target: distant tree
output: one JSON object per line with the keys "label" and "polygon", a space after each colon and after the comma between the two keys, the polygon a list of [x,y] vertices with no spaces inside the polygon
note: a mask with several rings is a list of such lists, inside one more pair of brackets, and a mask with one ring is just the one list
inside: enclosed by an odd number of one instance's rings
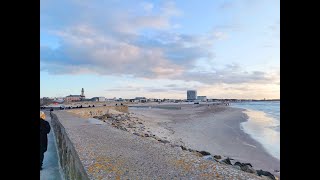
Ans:
{"label": "distant tree", "polygon": [[48,105],[52,103],[53,103],[53,99],[45,98],[40,98],[40,106],[43,106]]}

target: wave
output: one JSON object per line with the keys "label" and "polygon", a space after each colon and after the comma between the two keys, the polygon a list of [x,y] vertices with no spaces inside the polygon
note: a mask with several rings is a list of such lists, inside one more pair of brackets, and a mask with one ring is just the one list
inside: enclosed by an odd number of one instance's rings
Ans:
{"label": "wave", "polygon": [[247,109],[247,110],[243,111],[249,116],[248,121],[241,123],[241,128],[244,132],[248,134],[254,139],[262,144],[266,151],[276,158],[280,160],[280,122],[276,119],[270,116],[269,116],[264,112]]}

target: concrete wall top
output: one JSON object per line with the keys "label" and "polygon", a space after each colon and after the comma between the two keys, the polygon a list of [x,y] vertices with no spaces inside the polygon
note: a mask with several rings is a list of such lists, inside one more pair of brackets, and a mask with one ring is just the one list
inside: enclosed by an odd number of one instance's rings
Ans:
{"label": "concrete wall top", "polygon": [[95,123],[85,118],[77,117],[70,113],[65,111],[54,111],[59,121],[63,126],[79,157],[87,174],[90,179],[172,179],[185,178],[204,179],[210,178],[219,179],[232,178],[239,179],[260,179],[258,176],[240,171],[221,164],[206,160],[188,151],[184,151],[179,147],[173,147],[169,144],[160,143],[152,138],[136,136],[128,132],[114,128],[106,123]]}

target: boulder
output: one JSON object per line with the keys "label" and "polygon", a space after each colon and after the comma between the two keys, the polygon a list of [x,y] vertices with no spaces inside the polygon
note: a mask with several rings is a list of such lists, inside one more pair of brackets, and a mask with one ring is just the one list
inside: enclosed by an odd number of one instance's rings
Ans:
{"label": "boulder", "polygon": [[207,155],[202,157],[207,160],[216,161],[213,157],[212,155]]}
{"label": "boulder", "polygon": [[275,176],[273,174],[269,173],[271,172],[260,170],[255,171],[257,172],[258,176],[265,176],[273,180],[276,180]]}
{"label": "boulder", "polygon": [[241,170],[241,167],[238,165],[234,165],[233,167],[239,170]]}
{"label": "boulder", "polygon": [[160,139],[157,141],[164,143],[171,143],[169,141]]}
{"label": "boulder", "polygon": [[254,170],[251,166],[247,165],[243,165],[242,167],[241,165],[241,170],[246,172],[256,174],[256,170]]}
{"label": "boulder", "polygon": [[199,153],[203,156],[212,155],[208,152],[204,151],[196,151]]}
{"label": "boulder", "polygon": [[232,164],[230,160],[232,159],[229,158],[225,158],[227,159],[224,159],[220,162],[226,163],[224,164],[232,165]]}
{"label": "boulder", "polygon": [[182,146],[180,146],[182,150],[187,150],[187,148],[181,145]]}
{"label": "boulder", "polygon": [[241,163],[237,161],[237,162],[234,163],[234,166],[237,166],[242,167],[242,163]]}
{"label": "boulder", "polygon": [[221,156],[219,155],[214,155],[213,157],[216,159],[221,159]]}
{"label": "boulder", "polygon": [[198,151],[188,148],[190,149],[186,149],[190,152],[196,152]]}

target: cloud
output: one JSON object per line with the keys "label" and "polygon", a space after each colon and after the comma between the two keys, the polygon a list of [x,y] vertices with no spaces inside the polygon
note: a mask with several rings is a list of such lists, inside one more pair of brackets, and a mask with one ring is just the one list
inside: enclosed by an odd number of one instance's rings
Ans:
{"label": "cloud", "polygon": [[195,36],[182,34],[166,33],[157,34],[154,38],[150,38],[140,35],[136,41],[131,41],[122,40],[123,36],[112,36],[103,33],[89,26],[84,25],[80,25],[61,31],[53,32],[62,39],[60,47],[52,50],[49,46],[40,46],[41,53],[40,54],[42,69],[47,71],[52,74],[72,74],[91,73],[105,75],[130,75],[143,78],[152,79],[163,78],[175,80],[195,81],[206,84],[225,83],[231,83],[229,84],[248,82],[264,82],[269,80],[264,72],[245,72],[239,65],[233,64],[228,64],[223,69],[211,68],[210,71],[202,72],[195,72],[196,66],[195,61],[202,57],[210,62],[213,57],[213,53],[209,47],[214,43],[215,37],[208,35]]}
{"label": "cloud", "polygon": [[[44,31],[58,38],[60,43],[58,48],[51,48],[50,46],[40,45],[40,55],[41,71],[46,71],[50,74],[86,74],[115,75],[119,76],[128,75],[135,77],[149,79],[159,79],[180,80],[190,82],[198,82],[204,84],[213,84],[226,83],[231,84],[251,82],[264,83],[271,79],[266,72],[246,72],[244,68],[234,64],[227,65],[221,69],[210,66],[214,58],[213,46],[217,40],[229,38],[224,29],[236,28],[236,26],[217,27],[211,32],[200,34],[177,33],[172,30],[179,25],[171,20],[184,14],[177,8],[173,2],[168,2],[158,5],[146,2],[129,10],[123,11],[134,4],[129,0],[127,4],[114,1],[89,3],[84,1],[45,1],[41,0],[41,27],[45,27]],[[211,67],[205,72],[196,72],[198,59],[203,60],[203,66]],[[168,88],[174,91],[186,90],[179,86]],[[148,91],[161,91],[161,88],[152,88]],[[135,13],[139,10],[143,10],[149,13]],[[126,88],[130,91],[135,89]]]}
{"label": "cloud", "polygon": [[225,32],[217,31],[215,32],[214,33],[214,37],[219,40],[224,40],[228,38],[228,36]]}
{"label": "cloud", "polygon": [[152,3],[148,2],[144,2],[141,4],[143,8],[146,12],[151,12],[154,6]]}
{"label": "cloud", "polygon": [[170,84],[166,85],[166,87],[177,87],[177,85],[175,84]]}

